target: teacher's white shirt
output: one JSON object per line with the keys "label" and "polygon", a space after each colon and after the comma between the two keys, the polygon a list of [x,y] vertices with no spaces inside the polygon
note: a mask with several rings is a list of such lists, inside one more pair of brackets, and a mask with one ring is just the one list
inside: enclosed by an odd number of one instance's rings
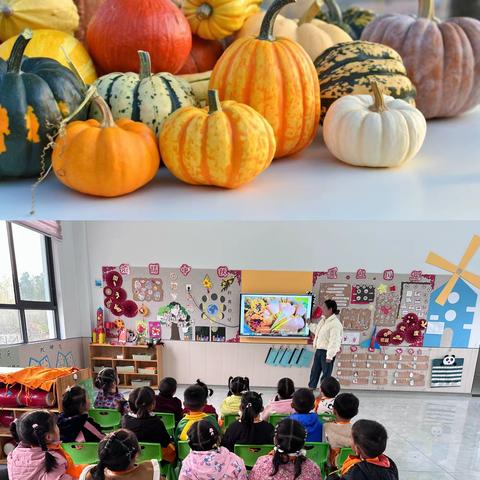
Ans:
{"label": "teacher's white shirt", "polygon": [[334,314],[327,318],[323,316],[317,324],[311,323],[309,326],[310,330],[315,334],[313,345],[314,349],[323,349],[327,351],[327,359],[332,360],[340,350],[341,343],[343,336],[343,325],[335,314]]}

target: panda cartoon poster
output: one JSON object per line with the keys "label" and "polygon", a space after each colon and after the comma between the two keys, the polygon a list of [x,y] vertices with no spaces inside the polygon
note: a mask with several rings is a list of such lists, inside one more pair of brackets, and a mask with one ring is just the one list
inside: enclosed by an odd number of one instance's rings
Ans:
{"label": "panda cartoon poster", "polygon": [[459,387],[461,386],[463,370],[464,360],[463,358],[458,358],[454,355],[449,354],[444,356],[442,359],[436,359],[432,360],[431,385],[432,388],[437,387]]}

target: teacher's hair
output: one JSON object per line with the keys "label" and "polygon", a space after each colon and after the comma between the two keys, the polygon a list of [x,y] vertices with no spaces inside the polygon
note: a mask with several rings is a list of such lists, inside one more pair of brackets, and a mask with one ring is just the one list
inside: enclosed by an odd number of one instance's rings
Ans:
{"label": "teacher's hair", "polygon": [[337,305],[336,301],[329,299],[325,301],[325,304],[328,309],[332,309],[333,313],[335,314],[339,314],[340,312],[337,307]]}

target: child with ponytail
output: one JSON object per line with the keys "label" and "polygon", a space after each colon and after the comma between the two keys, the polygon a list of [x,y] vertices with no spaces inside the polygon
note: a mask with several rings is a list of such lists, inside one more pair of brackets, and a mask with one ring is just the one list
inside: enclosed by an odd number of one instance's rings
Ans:
{"label": "child with ponytail", "polygon": [[56,417],[47,411],[40,410],[27,413],[12,424],[11,429],[12,434],[18,445],[8,456],[7,461],[8,475],[11,480],[21,479],[26,480],[71,480],[78,477],[78,469],[76,470],[70,458],[60,448],[60,433],[56,421]]}
{"label": "child with ponytail", "polygon": [[94,383],[96,388],[100,390],[98,393],[94,403],[94,408],[105,408],[118,409],[125,400],[122,394],[118,390],[118,377],[115,369],[110,367],[106,367],[99,372]]}
{"label": "child with ponytail", "polygon": [[161,445],[164,460],[172,462],[175,460],[175,448],[172,440],[166,429],[162,419],[154,414],[156,399],[154,390],[149,387],[140,387],[135,389],[130,393],[128,401],[129,405],[129,412],[124,415],[122,419],[122,427],[133,432],[136,436],[139,442],[158,443]]}
{"label": "child with ponytail", "polygon": [[267,422],[260,419],[260,415],[263,410],[263,401],[261,395],[256,392],[248,391],[242,395],[240,407],[240,419],[231,424],[228,428],[223,438],[222,445],[233,452],[235,444],[252,444],[256,445],[267,444],[272,444],[274,432],[274,427]]}
{"label": "child with ponytail", "polygon": [[242,395],[245,392],[249,391],[249,377],[238,377],[229,377],[228,381],[228,385],[229,389],[227,396],[223,401],[220,407],[221,416],[223,417],[226,415],[236,415],[238,412],[240,406]]}
{"label": "child with ponytail", "polygon": [[188,441],[191,451],[182,463],[179,480],[209,480],[213,479],[234,480],[247,480],[247,475],[244,461],[236,455],[225,448],[220,446],[220,437],[219,430],[207,420],[200,420],[192,425],[188,431]]}
{"label": "child with ponytail", "polygon": [[298,422],[289,418],[287,418],[278,424],[275,430],[274,443],[274,454],[263,456],[258,459],[251,472],[249,478],[251,480],[263,480],[269,478],[276,480],[317,480],[322,478],[320,469],[314,462],[306,458],[306,453],[304,449],[307,434],[305,428]]}
{"label": "child with ponytail", "polygon": [[140,449],[138,441],[134,433],[124,429],[120,429],[107,435],[99,444],[98,451],[99,463],[96,465],[90,465],[85,468],[80,476],[80,480],[112,480],[120,478],[123,480],[160,480],[160,466],[157,460],[152,460],[146,461],[137,465],[136,462]]}

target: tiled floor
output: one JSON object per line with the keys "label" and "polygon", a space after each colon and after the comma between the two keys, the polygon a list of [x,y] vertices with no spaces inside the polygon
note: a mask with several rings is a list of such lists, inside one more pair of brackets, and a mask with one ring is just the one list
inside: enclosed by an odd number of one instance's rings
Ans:
{"label": "tiled floor", "polygon": [[[480,399],[460,395],[428,394],[392,392],[356,392],[360,399],[360,413],[358,417],[378,420],[387,428],[389,435],[387,454],[393,458],[399,468],[401,480],[476,480],[480,480]],[[215,391],[211,403],[217,407],[227,393],[224,387],[213,387]],[[274,396],[274,389],[261,389],[267,402]],[[179,388],[178,395],[182,399],[183,388]]]}

